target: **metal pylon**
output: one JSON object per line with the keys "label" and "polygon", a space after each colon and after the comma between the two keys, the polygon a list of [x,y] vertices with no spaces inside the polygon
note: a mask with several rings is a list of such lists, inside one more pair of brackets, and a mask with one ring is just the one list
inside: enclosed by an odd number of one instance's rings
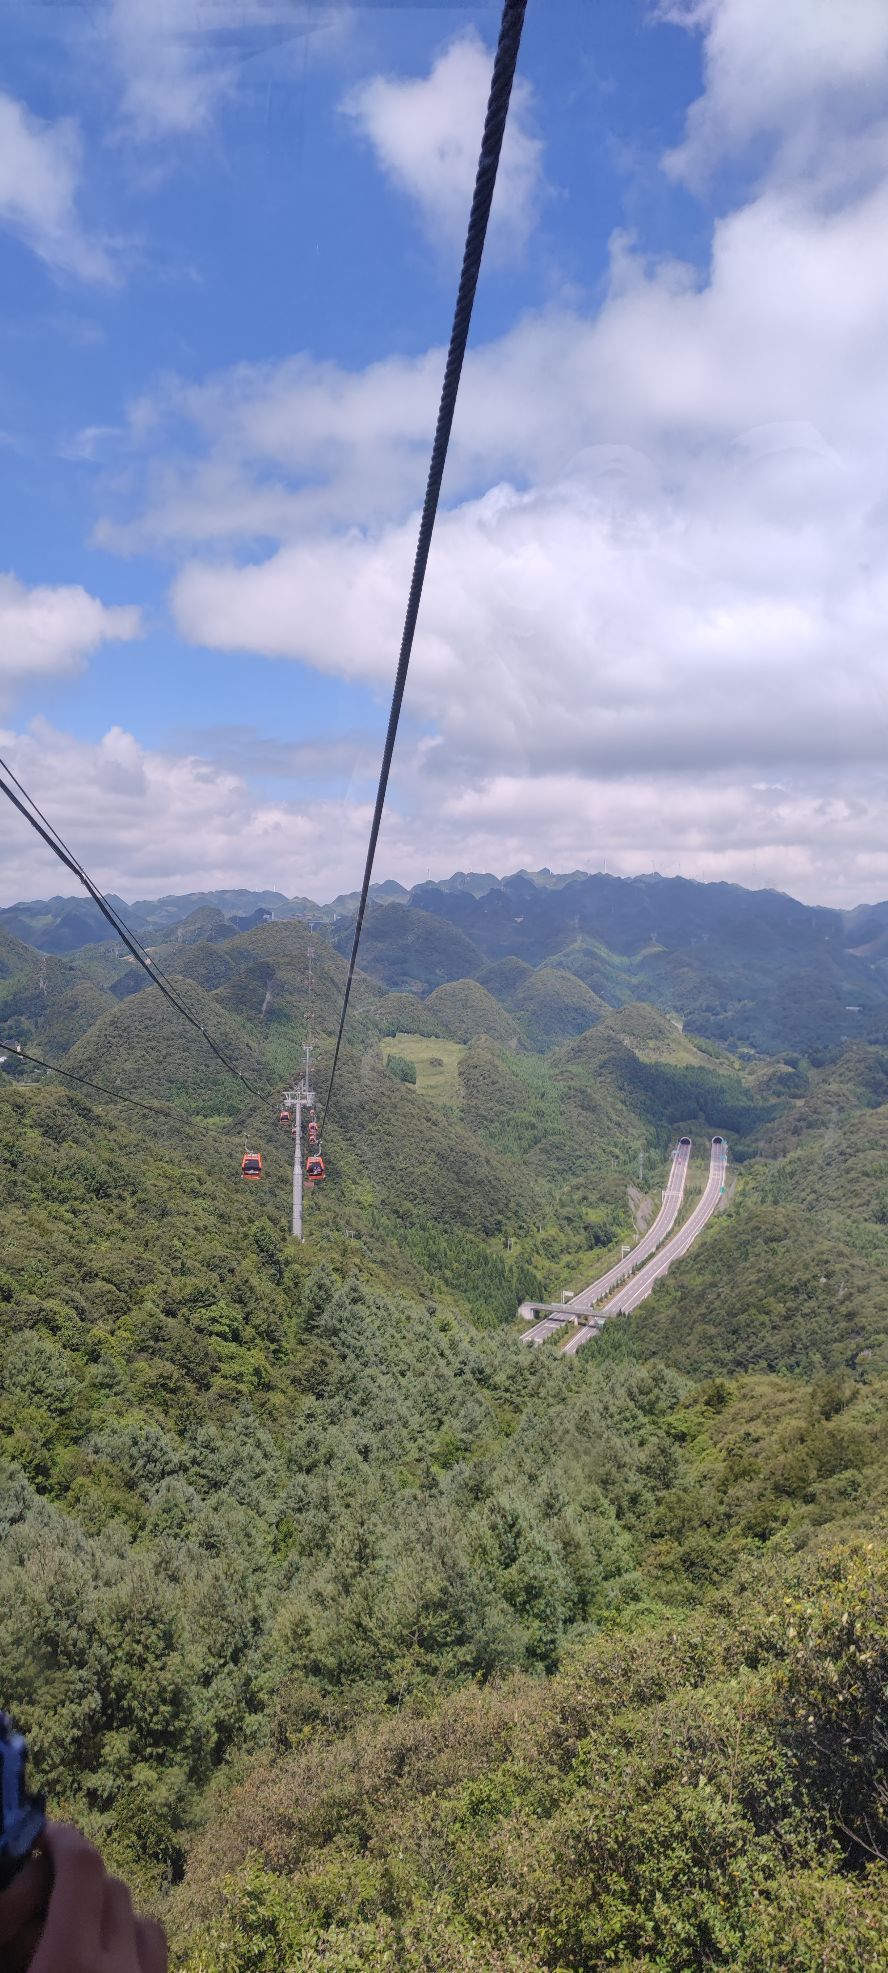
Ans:
{"label": "metal pylon", "polygon": [[295,1124],[293,1134],[294,1150],[292,1235],[301,1242],[304,1241],[303,1220],[302,1112],[304,1107],[311,1108],[315,1102],[315,1094],[303,1077],[299,1082],[295,1091],[287,1093],[287,1106],[295,1109]]}

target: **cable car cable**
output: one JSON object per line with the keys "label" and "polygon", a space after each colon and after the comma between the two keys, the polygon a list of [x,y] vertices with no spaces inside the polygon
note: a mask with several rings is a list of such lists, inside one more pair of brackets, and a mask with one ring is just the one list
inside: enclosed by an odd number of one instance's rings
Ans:
{"label": "cable car cable", "polygon": [[8,763],[0,755],[0,767],[24,798],[29,807],[48,831],[68,861],[68,867],[72,868],[89,890],[99,908],[110,913],[116,926],[127,932],[159,978],[166,979],[171,991],[175,993],[172,984],[157,963],[151,957],[146,945],[125,922],[110,901],[88,875],[60,834],[25,788]]}
{"label": "cable car cable", "polygon": [[[157,962],[152,958],[144,944],[126,923],[88,874],[55,828],[44,814],[5,760],[0,756],[0,767],[18,789],[28,806],[26,810],[0,779],[0,788],[26,817],[58,856],[86,888],[95,903],[132,954],[166,992],[167,996],[188,1021],[201,1032],[214,1048],[212,1041]],[[220,1053],[220,1057],[233,1074],[240,1076],[240,1072]],[[36,822],[28,810],[32,810],[40,821]]]}
{"label": "cable car cable", "polygon": [[170,1003],[203,1038],[227,1071],[241,1081],[253,1096],[258,1096],[261,1092],[228,1058],[203,1025],[178,995],[172,985],[119,915],[78,862],[53,827],[41,813],[18,779],[0,757],[0,763],[25,798],[21,801],[0,773],[0,790],[24,817],[58,858],[82,883],[97,906],[131,954]]}
{"label": "cable car cable", "polygon": [[387,788],[454,415],[520,45],[527,0],[504,0],[502,17],[442,389],[386,737],[335,1050],[323,1116],[324,1126],[331,1100],[358,953]]}
{"label": "cable car cable", "polygon": [[89,1078],[56,1065],[51,1064],[26,1052],[16,1043],[0,1038],[0,1049],[6,1049],[11,1058],[32,1064],[96,1091],[119,1102],[158,1114],[171,1115],[185,1119],[188,1123],[195,1124],[196,1120],[186,1112],[173,1105],[158,1104],[113,1090]]}
{"label": "cable car cable", "polygon": [[[202,1121],[179,1106],[171,1103],[155,1102],[123,1093],[96,1082],[92,1079],[54,1064],[49,1063],[23,1050],[18,1043],[0,1036],[0,1050],[6,1049],[9,1057],[23,1061],[102,1094],[126,1106],[137,1107],[165,1117],[173,1117],[193,1130],[203,1130]],[[25,1088],[38,1086],[33,1084],[24,1084]],[[12,1078],[7,1078],[13,1086]]]}

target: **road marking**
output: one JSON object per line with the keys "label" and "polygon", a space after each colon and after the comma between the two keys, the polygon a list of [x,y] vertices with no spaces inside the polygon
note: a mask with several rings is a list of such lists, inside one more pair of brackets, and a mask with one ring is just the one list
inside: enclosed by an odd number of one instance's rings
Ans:
{"label": "road marking", "polygon": [[598,1332],[604,1321],[617,1314],[632,1312],[653,1290],[658,1279],[669,1270],[672,1264],[686,1254],[715,1211],[724,1188],[723,1180],[727,1158],[727,1144],[721,1137],[712,1141],[709,1178],[700,1200],[685,1225],[604,1307],[595,1326],[586,1324],[565,1346],[563,1354],[573,1355]]}
{"label": "road marking", "polygon": [[575,1321],[580,1315],[593,1310],[618,1284],[636,1271],[662,1243],[674,1224],[682,1204],[692,1146],[691,1139],[681,1139],[674,1154],[668,1182],[660,1211],[652,1225],[625,1257],[561,1308],[552,1307],[534,1327],[525,1331],[522,1341],[536,1345],[541,1344],[566,1321]]}

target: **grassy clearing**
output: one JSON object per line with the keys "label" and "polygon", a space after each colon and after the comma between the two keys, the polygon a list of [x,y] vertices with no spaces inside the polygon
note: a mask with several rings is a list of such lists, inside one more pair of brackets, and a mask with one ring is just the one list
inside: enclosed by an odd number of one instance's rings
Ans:
{"label": "grassy clearing", "polygon": [[383,1043],[384,1052],[399,1053],[415,1063],[417,1072],[417,1090],[428,1098],[456,1106],[459,1102],[458,1063],[465,1050],[465,1044],[437,1037],[431,1038],[400,1032],[394,1037],[390,1049]]}

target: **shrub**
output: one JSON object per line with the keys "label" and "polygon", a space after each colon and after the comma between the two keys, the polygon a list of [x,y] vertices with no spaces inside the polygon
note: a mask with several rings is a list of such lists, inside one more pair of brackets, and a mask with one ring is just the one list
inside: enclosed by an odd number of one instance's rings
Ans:
{"label": "shrub", "polygon": [[417,1071],[416,1064],[407,1058],[397,1054],[389,1054],[386,1059],[386,1064],[389,1075],[400,1082],[416,1086],[417,1080]]}

